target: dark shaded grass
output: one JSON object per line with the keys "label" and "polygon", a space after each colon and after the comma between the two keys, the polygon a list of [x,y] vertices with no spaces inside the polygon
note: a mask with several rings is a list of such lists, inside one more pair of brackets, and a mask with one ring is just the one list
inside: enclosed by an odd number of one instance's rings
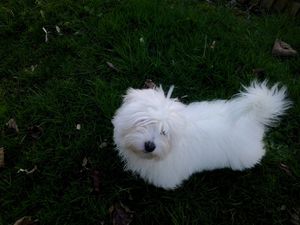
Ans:
{"label": "dark shaded grass", "polygon": [[[281,38],[299,50],[300,45],[299,18],[290,19],[284,15],[269,15],[245,17],[235,15],[235,10],[195,1],[76,1],[1,1],[0,64],[1,83],[0,88],[0,120],[2,127],[0,143],[5,149],[6,168],[2,169],[0,175],[0,199],[1,205],[0,224],[11,224],[20,217],[28,215],[38,218],[41,224],[91,224],[112,223],[107,209],[116,202],[121,201],[135,212],[133,224],[289,224],[293,208],[300,208],[299,183],[299,140],[299,98],[300,94],[299,75],[299,58],[284,60],[272,57],[270,53],[275,38]],[[176,191],[166,191],[152,187],[122,170],[122,164],[113,149],[111,118],[121,102],[121,96],[129,86],[140,88],[147,77],[167,87],[173,83],[176,87],[174,96],[188,95],[185,102],[204,99],[229,98],[239,90],[240,83],[247,84],[255,77],[251,71],[255,68],[264,68],[266,76],[258,79],[268,78],[271,83],[280,82],[288,86],[289,94],[295,105],[284,118],[279,127],[270,130],[266,138],[267,155],[261,164],[251,170],[236,172],[227,169],[196,174]],[[93,193],[93,187],[89,171],[82,171],[81,163],[84,157],[88,157],[91,168],[101,170],[101,190],[98,196]],[[40,140],[33,140],[27,136],[27,128],[33,125],[40,125],[45,130]],[[5,133],[4,125],[11,117],[15,117],[21,132],[17,135]],[[19,168],[32,168],[36,164],[39,170],[29,176],[18,172]],[[49,31],[49,42],[45,43],[43,26]],[[291,175],[280,168],[280,163],[288,165]],[[63,35],[56,34],[55,25],[60,27]],[[106,63],[111,62],[119,71],[112,70]],[[102,142],[107,142],[109,146],[101,148]],[[81,124],[81,130],[76,130],[76,124]],[[215,48],[210,47],[214,40]]]}

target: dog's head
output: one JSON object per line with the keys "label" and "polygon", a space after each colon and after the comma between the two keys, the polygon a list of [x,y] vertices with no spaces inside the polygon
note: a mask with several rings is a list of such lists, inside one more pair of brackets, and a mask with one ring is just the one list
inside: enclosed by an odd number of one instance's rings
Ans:
{"label": "dog's head", "polygon": [[121,155],[129,155],[134,154],[141,158],[159,160],[164,158],[171,150],[175,142],[179,138],[178,135],[184,123],[181,113],[185,106],[176,99],[170,98],[172,92],[174,87],[172,85],[166,97],[162,88],[161,87],[153,89],[141,89],[143,90],[129,88],[124,98],[122,106],[117,111],[112,121],[114,128],[114,140]]}

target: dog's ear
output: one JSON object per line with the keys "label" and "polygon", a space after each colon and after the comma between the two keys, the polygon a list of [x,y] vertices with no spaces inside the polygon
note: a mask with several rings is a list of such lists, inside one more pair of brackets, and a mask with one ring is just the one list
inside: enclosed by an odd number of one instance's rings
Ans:
{"label": "dog's ear", "polygon": [[132,100],[136,95],[138,91],[137,89],[130,88],[128,89],[127,89],[126,93],[123,97],[123,101],[124,103],[132,101]]}
{"label": "dog's ear", "polygon": [[126,92],[126,95],[123,97],[126,97],[130,95],[132,95],[132,93],[136,91],[135,90],[134,88],[128,88]]}

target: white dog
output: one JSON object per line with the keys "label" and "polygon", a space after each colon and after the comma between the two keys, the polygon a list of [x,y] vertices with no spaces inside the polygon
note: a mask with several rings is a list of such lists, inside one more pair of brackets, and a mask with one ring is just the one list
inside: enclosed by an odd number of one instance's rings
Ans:
{"label": "white dog", "polygon": [[255,166],[261,160],[265,153],[263,142],[264,134],[268,126],[272,126],[288,108],[291,104],[286,98],[286,87],[279,88],[277,84],[269,89],[266,81],[259,83],[255,81],[229,101],[221,100],[197,102],[186,105],[170,97],[174,87],[172,85],[166,97],[162,88],[148,89],[139,90],[130,88],[124,98],[123,104],[117,111],[112,121],[114,128],[114,139],[118,152],[125,164],[125,168],[139,175],[145,180],[153,185],[167,189],[172,189],[177,187],[186,179],[194,173],[200,171],[228,167],[234,170],[241,170]]}

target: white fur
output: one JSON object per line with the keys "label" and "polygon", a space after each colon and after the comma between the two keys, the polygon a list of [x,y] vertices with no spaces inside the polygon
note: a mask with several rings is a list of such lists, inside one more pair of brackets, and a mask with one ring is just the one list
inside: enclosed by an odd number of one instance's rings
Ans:
{"label": "white fur", "polygon": [[[130,88],[124,98],[122,106],[118,109],[112,121],[114,126],[114,140],[119,154],[125,164],[125,168],[138,175],[148,182],[156,186],[168,189],[176,188],[186,179],[194,173],[206,170],[228,167],[234,170],[241,170],[255,166],[261,160],[265,153],[263,139],[267,126],[272,126],[291,104],[286,98],[286,87],[278,88],[278,83],[269,89],[266,81],[261,83],[254,82],[230,100],[221,100],[197,102],[186,105],[176,99],[170,98],[173,88],[171,87],[166,97],[162,88],[137,90]],[[145,151],[145,144],[148,140],[156,144],[155,150],[149,153]]]}

